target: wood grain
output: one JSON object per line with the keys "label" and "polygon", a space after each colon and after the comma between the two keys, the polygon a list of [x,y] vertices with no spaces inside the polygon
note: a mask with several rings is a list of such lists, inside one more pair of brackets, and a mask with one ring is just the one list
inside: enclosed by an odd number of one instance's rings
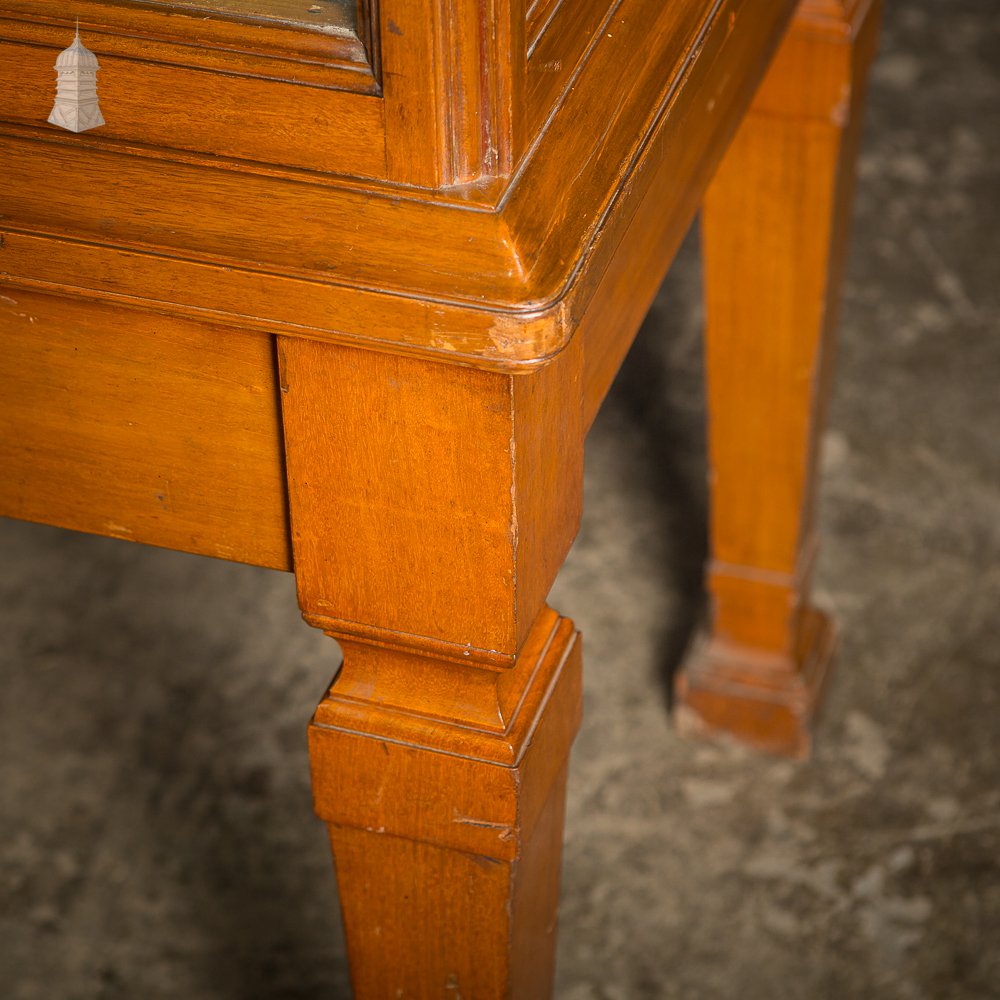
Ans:
{"label": "wood grain", "polygon": [[611,0],[601,3],[579,3],[541,0],[531,6],[528,22],[525,110],[527,134],[534,135],[540,131],[565,94],[581,63],[617,5]]}
{"label": "wood grain", "polygon": [[[300,602],[306,616],[324,628],[425,648],[440,642],[470,658],[506,663],[515,655],[535,619],[577,529],[582,501],[582,426],[579,352],[567,350],[555,363],[531,375],[520,377],[282,337],[279,349],[295,563]],[[477,573],[475,588],[466,584]]]}
{"label": "wood grain", "polygon": [[[378,177],[385,177],[383,102],[372,96],[314,87],[307,104],[299,100],[302,88],[294,83],[188,69],[171,64],[152,64],[137,41],[120,55],[106,51],[99,36],[85,39],[99,57],[98,91],[107,124],[88,137],[87,149],[99,150],[116,141],[211,154],[305,168]],[[2,116],[7,121],[28,126],[45,124],[53,100],[55,57],[73,36],[46,30],[43,36],[53,47],[39,45],[41,29],[21,31],[27,42],[9,41],[0,34],[0,91],[3,95]],[[114,192],[106,187],[90,195],[110,197]],[[46,150],[35,147],[36,169]],[[12,23],[0,21],[0,32]]]}
{"label": "wood grain", "polygon": [[139,0],[148,5],[174,10],[187,8],[196,11],[203,16],[233,15],[258,23],[272,22],[341,36],[355,34],[357,29],[357,0],[328,0],[323,6],[311,4],[308,0]]}
{"label": "wood grain", "polygon": [[[380,647],[370,662],[372,694],[364,700],[342,695],[339,680],[318,708],[309,734],[316,812],[328,822],[338,876],[355,996],[363,1000],[399,995],[426,998],[459,994],[525,1000],[550,995],[553,974],[567,752],[579,722],[582,696],[578,642],[570,622],[544,610],[506,678],[519,689],[518,711],[502,733],[485,733],[449,720],[447,706],[423,690],[420,672],[411,672],[412,694],[407,712],[394,711],[380,704],[377,685],[382,670],[392,668],[396,653]],[[344,652],[349,665],[356,644],[348,641]],[[488,673],[461,661],[458,670]]]}
{"label": "wood grain", "polygon": [[525,62],[523,0],[437,0],[431,5],[411,1],[380,6],[390,179],[431,188],[445,188],[509,174],[520,149],[518,144]]}
{"label": "wood grain", "polygon": [[291,338],[280,339],[280,369],[298,598],[305,618],[339,640],[346,659],[333,687],[319,706],[309,733],[316,811],[328,823],[336,863],[356,997],[447,996],[448,990],[492,998],[545,996],[551,988],[567,754],[580,717],[580,652],[572,624],[545,607],[544,600],[579,523],[582,482],[581,357],[573,348],[539,371],[521,377]]}
{"label": "wood grain", "polygon": [[301,82],[364,93],[377,92],[377,62],[367,40],[366,11],[358,10],[357,31],[330,36],[275,23],[255,24],[249,32],[246,24],[229,17],[190,12],[172,4],[119,3],[114,0],[77,0],[71,13],[54,0],[4,0],[0,8],[0,31],[13,40],[35,40],[51,46],[73,36],[78,16],[82,33],[105,53],[211,71],[218,70],[244,75]]}
{"label": "wood grain", "polygon": [[[665,108],[664,122],[637,165],[633,177],[633,200],[640,191],[642,200],[610,214],[598,240],[592,264],[580,282],[585,285],[576,298],[573,311],[582,309],[576,335],[585,341],[584,404],[586,426],[590,426],[701,202],[705,183],[712,177],[768,66],[780,36],[775,29],[783,27],[791,15],[791,7],[773,8],[776,23],[753,25],[757,29],[709,37],[697,62],[691,67],[686,85],[676,91]],[[718,73],[719,66],[744,66],[745,77]],[[681,139],[688,128],[701,135],[697,142]],[[733,11],[720,8],[719,18],[727,18]]]}
{"label": "wood grain", "polygon": [[[161,308],[203,308],[207,298],[226,304],[218,312],[235,326],[270,318],[271,298],[255,298],[253,311],[242,289],[260,273],[296,283],[286,289],[314,319],[308,335],[341,342],[360,341],[504,369],[542,363],[566,346],[650,186],[683,171],[672,195],[698,200],[717,158],[696,151],[724,147],[786,21],[792,3],[761,4],[727,0],[708,6],[695,0],[665,5],[654,0],[622,0],[608,31],[601,32],[544,126],[527,144],[512,174],[430,192],[299,173],[134,145],[105,133],[72,145],[26,125],[0,127],[0,147],[12,179],[4,223],[8,230],[46,240],[72,240],[77,287],[106,296],[109,271],[97,258],[136,251],[168,255],[176,278],[165,288],[156,268],[133,272],[130,295]],[[433,171],[416,153],[436,136],[472,119],[403,109],[404,134],[390,140],[393,178],[402,179],[402,163],[411,163],[427,184]],[[519,72],[511,67],[478,93],[497,110],[510,106],[511,150],[526,120]],[[39,243],[36,252],[3,268],[9,281],[40,279],[50,255],[69,253],[66,246]],[[57,171],[53,192],[74,190],[69,178],[93,176],[89,197],[40,198],[26,178]],[[435,86],[420,90],[415,82],[437,65],[431,46],[423,62],[393,82],[426,103],[438,92]],[[410,11],[413,27],[394,21],[402,37],[388,27],[390,5],[382,5],[384,42],[392,35],[400,45],[423,21]],[[312,158],[340,155],[312,142],[303,134]],[[612,106],[605,100],[608,79],[622,81]],[[686,211],[671,216],[678,231],[687,225]],[[420,254],[412,254],[413,233],[423,234]],[[366,317],[382,321],[376,338]],[[326,304],[333,295],[339,303],[335,314]],[[344,95],[354,101],[372,100],[364,95]]]}
{"label": "wood grain", "polygon": [[291,567],[273,347],[267,335],[251,337],[217,327],[21,291],[0,294],[0,381],[0,514],[187,551],[283,569]]}
{"label": "wood grain", "polygon": [[740,128],[707,195],[702,218],[706,293],[710,479],[712,486],[710,591],[712,640],[698,651],[678,685],[679,718],[689,729],[724,729],[765,748],[800,755],[808,752],[810,732],[832,650],[832,623],[808,601],[816,546],[814,522],[816,466],[825,413],[865,77],[877,33],[878,3],[853,11],[854,20],[817,21],[814,4],[797,20],[763,83],[757,103]]}
{"label": "wood grain", "polygon": [[831,651],[832,627],[808,602],[816,463],[864,77],[878,13],[863,0],[805,0],[766,77],[794,0],[538,0],[384,0],[362,8],[351,38],[269,24],[250,34],[234,17],[207,17],[201,39],[190,13],[166,16],[157,4],[79,0],[88,42],[99,56],[106,127],[74,137],[45,125],[67,15],[50,1],[0,0],[0,158],[0,320],[8,394],[0,399],[0,512],[294,570],[303,617],[340,641],[345,663],[318,707],[309,732],[314,798],[335,854],[357,998],[471,996],[489,1000],[540,1000],[551,992],[567,758],[581,712],[580,643],[572,623],[546,606],[547,595],[580,523],[585,433],[705,190],[713,506],[713,629],[678,686],[681,725],[731,733],[766,748],[802,753]]}

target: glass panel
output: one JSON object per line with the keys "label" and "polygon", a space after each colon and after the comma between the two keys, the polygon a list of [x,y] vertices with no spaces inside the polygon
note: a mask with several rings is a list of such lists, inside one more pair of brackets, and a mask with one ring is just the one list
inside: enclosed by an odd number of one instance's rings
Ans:
{"label": "glass panel", "polygon": [[357,33],[358,21],[356,0],[139,0],[149,5],[173,8],[182,8],[210,14],[229,14],[260,21],[305,28],[330,34],[353,35]]}

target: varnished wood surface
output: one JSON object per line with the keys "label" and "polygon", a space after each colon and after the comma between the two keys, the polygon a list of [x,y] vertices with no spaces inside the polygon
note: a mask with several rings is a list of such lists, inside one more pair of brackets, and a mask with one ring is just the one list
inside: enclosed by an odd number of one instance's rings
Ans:
{"label": "varnished wood surface", "polygon": [[566,761],[581,707],[579,645],[572,624],[543,605],[581,514],[583,438],[580,350],[573,346],[540,371],[518,377],[289,337],[280,342],[281,384],[295,570],[300,604],[307,620],[339,639],[345,663],[309,728],[316,811],[330,826],[356,997],[372,1000],[397,993],[425,999],[456,992],[488,998],[546,997],[552,983]]}
{"label": "varnished wood surface", "polygon": [[[808,576],[813,557],[811,488],[822,427],[837,308],[838,280],[844,252],[864,74],[878,20],[873,13],[858,39],[832,32],[825,37],[808,26],[792,32],[761,91],[763,106],[746,120],[707,196],[703,224],[707,297],[706,332],[709,404],[712,415],[710,458],[719,495],[713,502],[713,559],[723,577],[727,566],[756,578],[740,587],[764,592]],[[793,641],[787,607],[768,614],[758,600],[743,626],[729,616],[727,600],[719,601],[719,627],[730,638],[777,651],[787,650]],[[788,114],[778,114],[778,89],[791,95]],[[856,48],[865,59],[859,71],[854,62]],[[755,309],[745,308],[753,288]],[[754,254],[744,249],[752,235]]]}
{"label": "varnished wood surface", "polygon": [[[484,996],[543,997],[551,984],[567,753],[581,717],[580,645],[571,624],[545,608],[512,668],[492,672],[452,659],[451,671],[493,681],[473,697],[425,681],[427,667],[447,664],[374,645],[359,662],[363,647],[353,639],[344,639],[345,669],[368,680],[362,688],[345,682],[343,673],[318,708],[309,734],[317,813],[329,823],[338,871],[350,873],[341,886],[357,995],[378,997],[386,979],[417,996],[433,996],[456,970],[468,987],[477,982]],[[384,701],[383,674],[405,671],[412,683],[405,709]],[[470,722],[467,706],[474,703],[484,712],[499,701],[510,705],[506,720],[495,726]],[[386,936],[393,941],[394,962],[385,962]]]}
{"label": "varnished wood surface", "polygon": [[326,0],[321,4],[315,4],[305,0],[140,0],[140,2],[174,11],[186,8],[207,16],[234,15],[261,22],[275,21],[281,24],[321,31],[332,34],[347,35],[357,31],[357,0]]}
{"label": "varnished wood surface", "polygon": [[764,748],[800,755],[808,752],[811,728],[833,648],[833,627],[825,615],[812,607],[809,594],[816,553],[814,487],[830,379],[840,277],[844,257],[866,72],[877,34],[878,3],[852,5],[837,18],[830,5],[809,4],[786,38],[707,195],[703,215],[706,298],[706,335],[711,483],[710,641],[699,649],[678,685],[679,719],[690,729],[725,730]]}
{"label": "varnished wood surface", "polygon": [[280,341],[282,401],[297,582],[303,613],[325,628],[426,650],[433,645],[471,660],[509,664],[524,641],[577,530],[582,502],[583,442],[579,351],[565,351],[554,364],[523,378],[292,338]]}
{"label": "varnished wood surface", "polygon": [[273,346],[266,336],[249,337],[203,324],[31,293],[0,290],[0,374],[5,389],[0,393],[0,514],[284,570],[291,566]]}
{"label": "varnished wood surface", "polygon": [[[55,126],[43,127],[51,107],[55,55],[72,40],[72,30],[2,19],[4,8],[0,5],[0,113],[4,121],[20,127],[37,176],[51,172],[62,147],[77,154],[85,149],[98,157],[83,173],[95,184],[88,197],[105,219],[131,203],[121,203],[111,182],[101,179],[101,164],[117,171],[103,151],[122,142],[133,148],[150,147],[376,177],[385,177],[384,112],[382,101],[373,96],[312,87],[308,103],[302,102],[299,83],[221,72],[213,74],[210,87],[196,89],[204,73],[150,60],[150,44],[130,37],[116,44],[110,54],[101,50],[97,89],[107,123],[76,143],[68,142]],[[150,163],[145,170],[144,195],[136,195],[131,205],[138,209],[146,198],[169,202],[179,195],[163,189]],[[333,142],[323,135],[323,122],[337,122],[344,132]],[[99,36],[87,38],[87,44],[101,49]],[[188,88],[177,91],[185,77],[192,77]]]}
{"label": "varnished wood surface", "polygon": [[539,1000],[551,992],[566,763],[581,710],[579,641],[573,625],[544,604],[580,521],[584,434],[713,173],[705,208],[713,496],[712,635],[677,689],[686,723],[794,754],[804,749],[833,639],[828,620],[808,603],[812,490],[863,74],[873,40],[874,7],[806,0],[743,125],[739,124],[792,15],[793,0],[596,0],[532,5],[514,0],[382,0],[352,49],[334,41],[327,60],[308,58],[317,33],[283,47],[280,31],[241,51],[230,18],[213,23],[203,52],[181,66],[182,31],[140,32],[154,6],[80,0],[97,37],[106,128],[72,138],[38,121],[63,18],[39,0],[0,0],[0,44],[15,57],[0,74],[10,105],[0,110],[0,322],[5,380],[17,387],[0,405],[1,512],[294,570],[303,617],[339,640],[346,660],[309,727],[314,796],[336,857],[356,998]]}
{"label": "varnished wood surface", "polygon": [[[529,1000],[550,995],[553,974],[567,753],[579,722],[581,704],[580,647],[570,622],[545,609],[507,678],[518,687],[517,712],[501,732],[485,732],[450,718],[451,693],[421,688],[404,713],[381,704],[376,680],[398,657],[391,649],[376,648],[369,660],[370,695],[361,698],[340,693],[339,680],[318,708],[309,735],[317,813],[328,822],[338,875],[355,996],[369,1000],[398,994],[429,999],[450,994]],[[419,686],[419,662],[404,666]],[[357,644],[344,645],[349,665]],[[492,673],[472,666],[472,673]]]}
{"label": "varnished wood surface", "polygon": [[538,132],[562,98],[589,50],[604,35],[618,5],[617,0],[606,0],[602,3],[574,3],[567,0],[540,1],[529,5],[527,29],[527,57],[525,91],[525,132],[532,136]]}
{"label": "varnished wood surface", "polygon": [[[576,335],[583,339],[585,352],[584,393],[585,423],[589,428],[702,200],[704,182],[712,176],[769,63],[780,36],[772,30],[762,35],[740,34],[702,55],[692,70],[691,84],[676,94],[667,112],[672,125],[661,130],[637,172],[644,185],[643,197],[627,225],[619,219],[614,239],[605,237],[603,252],[614,251],[604,266],[595,266],[586,280],[598,281],[588,296],[580,295],[586,306],[580,316]],[[718,65],[747,62],[756,55],[755,75],[741,80],[717,75]],[[706,132],[701,141],[678,141],[678,136],[694,122]],[[783,25],[789,12],[776,9]],[[712,129],[706,126],[713,121],[720,127]]]}
{"label": "varnished wood surface", "polygon": [[[204,158],[142,147],[98,130],[78,143],[23,124],[0,127],[0,148],[11,175],[4,226],[17,252],[5,255],[5,281],[57,281],[72,272],[74,287],[99,297],[116,295],[114,275],[129,272],[129,296],[161,309],[212,310],[216,319],[237,325],[268,324],[273,332],[294,319],[281,303],[295,301],[304,336],[430,354],[498,368],[543,362],[566,345],[653,179],[683,168],[693,198],[708,183],[713,157],[686,164],[689,148],[720,147],[732,132],[743,104],[732,96],[753,88],[786,21],[792,3],[757,4],[739,0],[692,0],[666,5],[650,0],[622,0],[525,150],[508,182],[501,173],[431,194],[252,167],[249,162],[212,160],[210,175]],[[401,101],[385,94],[389,175],[399,178],[397,160],[418,163],[416,145],[441,132],[441,120],[423,109],[418,130],[407,111],[405,135],[393,122]],[[481,96],[497,108],[513,106],[507,150],[516,150],[524,121],[523,78],[511,69],[505,87],[496,82]],[[301,133],[310,157],[341,155],[306,129]],[[56,171],[48,198],[41,198],[28,179]],[[400,35],[382,32],[385,60],[411,29],[406,22]],[[254,297],[251,312],[246,288],[266,281],[276,294]],[[73,178],[92,177],[89,197],[75,197]],[[606,103],[607,80],[621,81],[613,108]],[[346,94],[355,115],[370,97]],[[428,234],[418,255],[411,253],[413,233]],[[397,77],[416,92],[415,69]],[[688,220],[682,211],[676,215],[677,237]],[[361,143],[368,134],[345,119]],[[241,131],[233,141],[256,142]],[[428,51],[425,69],[439,58]],[[472,163],[456,153],[449,162]]]}
{"label": "varnished wood surface", "polygon": [[5,0],[0,7],[0,38],[39,44],[51,49],[52,60],[76,30],[76,16],[80,16],[81,30],[104,66],[105,57],[131,59],[150,65],[163,64],[182,69],[203,71],[197,74],[174,73],[173,91],[183,93],[190,87],[208,88],[217,81],[216,71],[242,76],[277,79],[362,93],[378,92],[377,51],[366,41],[369,25],[359,16],[356,33],[329,36],[277,24],[256,24],[249,33],[245,22],[220,16],[212,17],[173,6],[166,17],[166,5],[118,2],[114,0],[77,0],[70,17],[64,5],[51,0]]}

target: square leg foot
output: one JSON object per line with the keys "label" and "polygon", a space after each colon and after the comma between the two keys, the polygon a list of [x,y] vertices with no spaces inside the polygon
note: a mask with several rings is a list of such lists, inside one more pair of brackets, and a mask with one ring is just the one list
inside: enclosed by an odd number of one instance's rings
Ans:
{"label": "square leg foot", "polygon": [[675,724],[681,735],[733,740],[770,753],[802,759],[810,756],[812,729],[819,709],[836,645],[836,628],[831,618],[816,608],[804,611],[795,658],[751,649],[706,636],[694,646],[686,664],[675,680]]}

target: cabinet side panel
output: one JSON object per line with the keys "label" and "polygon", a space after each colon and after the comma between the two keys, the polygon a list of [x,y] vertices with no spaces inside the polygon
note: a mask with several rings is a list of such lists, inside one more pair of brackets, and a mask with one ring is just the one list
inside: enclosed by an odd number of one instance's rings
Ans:
{"label": "cabinet side panel", "polygon": [[41,294],[3,285],[0,302],[0,515],[34,521],[275,568],[290,567],[286,498],[272,338],[130,309]]}

